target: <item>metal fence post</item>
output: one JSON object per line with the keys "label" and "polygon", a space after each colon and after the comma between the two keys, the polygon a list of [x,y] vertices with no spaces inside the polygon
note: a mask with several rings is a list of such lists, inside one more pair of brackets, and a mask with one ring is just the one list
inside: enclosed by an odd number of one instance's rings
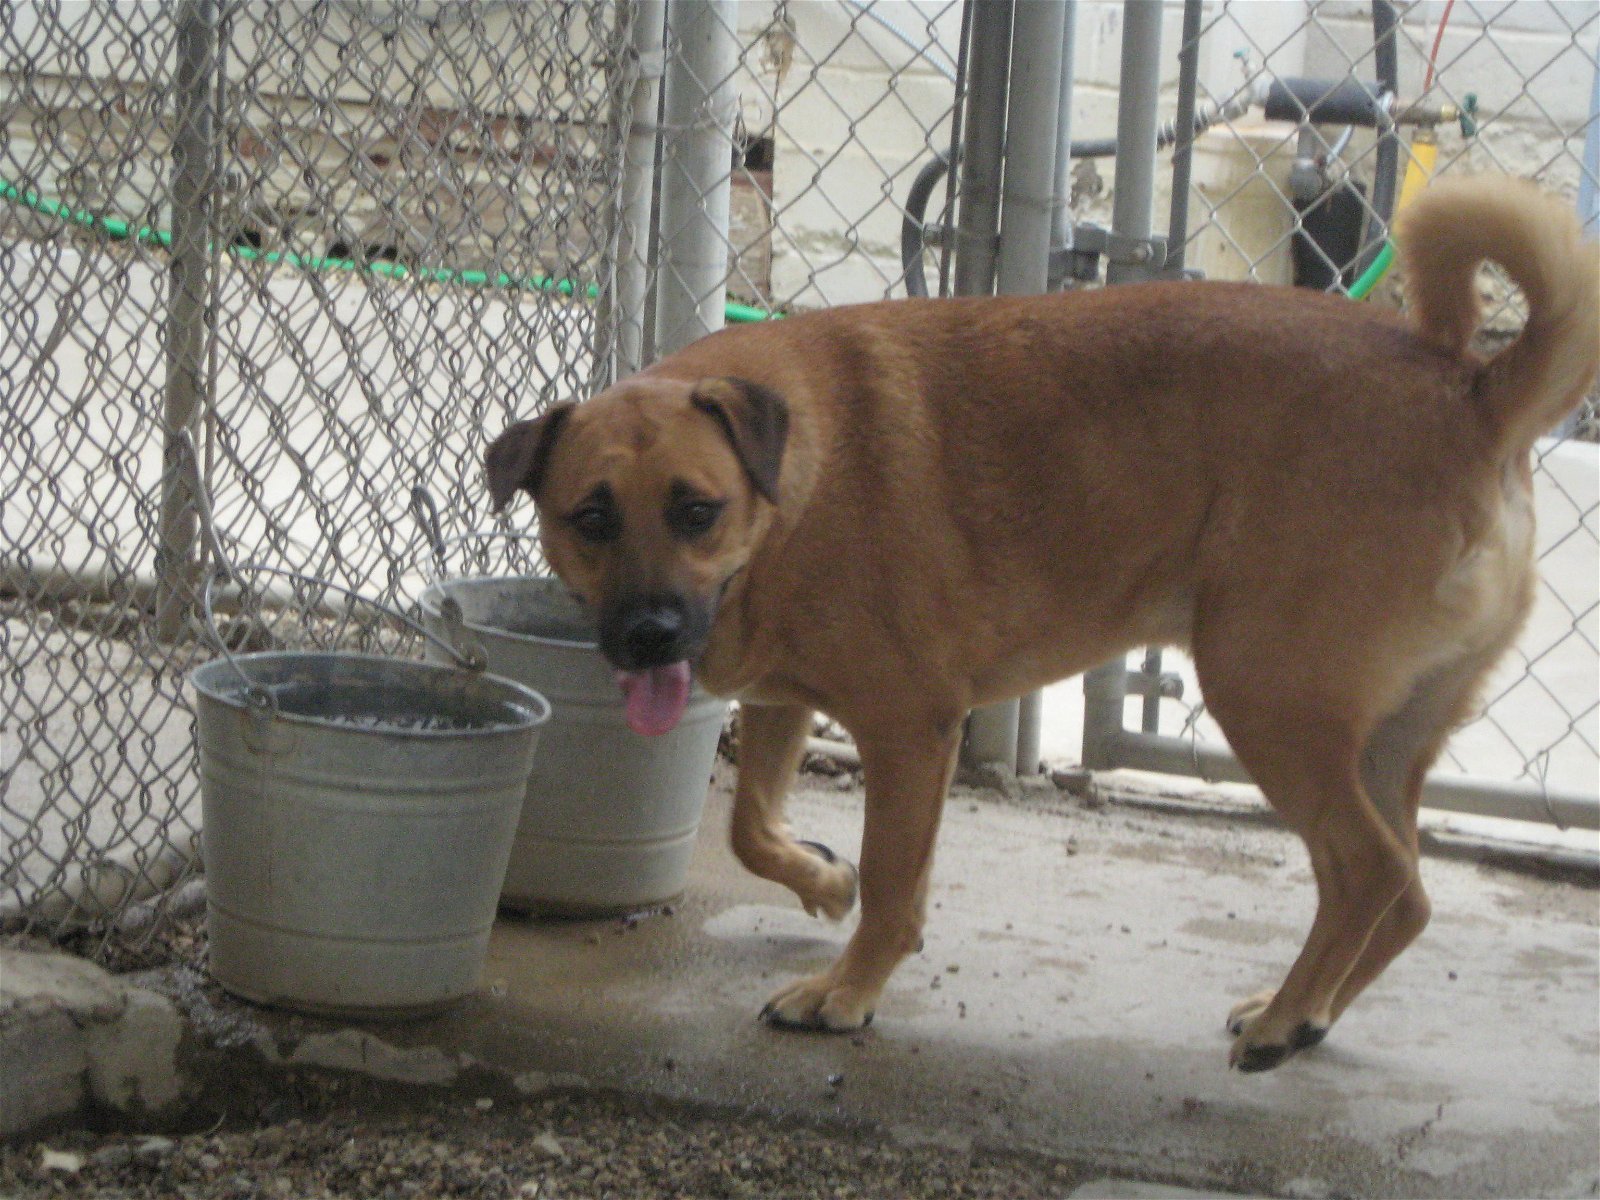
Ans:
{"label": "metal fence post", "polygon": [[1052,213],[1051,250],[1071,245],[1073,220],[1070,202],[1072,187],[1071,173],[1072,109],[1075,87],[1075,59],[1078,0],[1066,0],[1064,24],[1061,41],[1061,67],[1058,85],[1053,188],[1057,203]]}
{"label": "metal fence post", "polygon": [[638,73],[634,82],[621,185],[621,212],[617,257],[618,372],[624,376],[637,372],[653,357],[648,312],[654,191],[658,165],[660,99],[665,60],[666,0],[637,0],[631,39]]}
{"label": "metal fence post", "polygon": [[[217,0],[183,0],[177,9],[175,107],[172,188],[172,230],[165,346],[166,372],[163,423],[164,446],[156,562],[157,577],[156,632],[163,641],[175,641],[186,625],[198,571],[196,506],[184,460],[187,445],[196,444],[209,390],[206,350],[210,299],[212,210],[215,176],[215,80],[217,65]],[[181,437],[186,430],[193,442]]]}
{"label": "metal fence post", "polygon": [[969,50],[964,138],[959,167],[959,205],[953,291],[961,295],[987,295],[993,291],[1005,138],[1005,111],[1014,5],[1014,0],[968,0],[972,5],[971,43]]}
{"label": "metal fence post", "polygon": [[1199,46],[1204,0],[1185,0],[1179,60],[1180,68],[1175,124],[1177,140],[1174,144],[1167,252],[1163,272],[1168,275],[1182,275],[1188,234],[1189,191],[1191,184],[1195,136],[1194,117],[1197,103]]}
{"label": "metal fence post", "polygon": [[[1006,132],[1006,110],[1015,0],[969,0],[972,21],[968,63],[964,140],[961,154],[954,289],[960,295],[988,295],[994,290]],[[963,760],[972,765],[999,762],[1013,767],[1017,758],[1018,702],[1014,700],[975,709],[969,718]]]}
{"label": "metal fence post", "polygon": [[[1047,290],[1052,234],[1058,211],[1065,207],[1065,195],[1057,190],[1055,164],[1059,146],[1057,131],[1061,111],[1060,94],[1067,15],[1066,0],[1031,0],[1015,8],[1007,105],[1006,160],[1001,206],[996,290],[1002,294],[1040,294]],[[1010,726],[1014,721],[1012,763],[1018,775],[1038,773],[1042,698],[1036,691],[1008,704],[992,706]],[[974,724],[987,723],[991,713],[983,711]]]}
{"label": "metal fence post", "polygon": [[732,77],[739,61],[735,30],[737,7],[733,0],[670,0],[667,11],[670,52],[664,76],[664,134],[661,159],[660,250],[656,305],[656,352],[670,353],[723,326],[728,268],[732,148],[736,101]]}
{"label": "metal fence post", "polygon": [[[1160,77],[1160,47],[1163,4],[1158,0],[1132,0],[1123,7],[1123,31],[1111,245],[1107,269],[1107,284],[1122,284],[1148,279],[1155,273],[1151,238]],[[1085,708],[1082,762],[1089,769],[1103,769],[1116,765],[1116,744],[1123,734],[1124,702],[1127,692],[1126,656],[1084,675]]]}

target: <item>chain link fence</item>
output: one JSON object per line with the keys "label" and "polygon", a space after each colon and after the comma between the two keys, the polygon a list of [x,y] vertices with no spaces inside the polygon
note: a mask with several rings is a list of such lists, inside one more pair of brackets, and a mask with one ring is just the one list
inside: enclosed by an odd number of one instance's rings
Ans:
{"label": "chain link fence", "polygon": [[[690,90],[718,96],[678,125],[656,107],[689,53],[673,28],[661,53],[661,3],[530,4],[475,0],[293,5],[177,0],[132,5],[100,1],[7,7],[0,19],[0,246],[7,299],[0,650],[0,921],[124,964],[161,954],[168,906],[197,869],[199,808],[186,673],[214,652],[194,603],[217,558],[302,572],[306,583],[220,590],[218,632],[237,648],[339,646],[413,653],[401,630],[341,604],[321,581],[404,606],[430,554],[410,496],[418,482],[431,491],[446,538],[487,525],[479,464],[484,433],[557,399],[586,395],[653,350],[665,189],[675,170],[674,132],[719,140],[717,182],[731,194],[710,298],[734,321],[892,292],[898,282],[899,192],[909,170],[948,141],[960,4],[707,5],[734,51],[722,75],[689,77]],[[527,567],[527,544],[467,541],[456,569]],[[647,283],[639,296],[618,294],[630,272]],[[630,325],[648,344],[618,349]]]}
{"label": "chain link fence", "polygon": [[[167,905],[195,870],[198,809],[186,672],[211,653],[193,602],[216,557],[262,562],[404,606],[429,558],[410,490],[427,485],[447,537],[487,524],[478,467],[484,433],[557,399],[582,396],[710,325],[905,294],[914,276],[951,291],[956,201],[948,170],[963,140],[964,33],[983,0],[518,3],[486,0],[259,5],[229,0],[59,0],[0,11],[0,207],[7,435],[0,444],[0,920],[124,963],[158,951]],[[1354,289],[1380,250],[1384,194],[1403,204],[1405,166],[1436,155],[1435,171],[1498,166],[1575,195],[1582,186],[1599,22],[1592,5],[1420,3],[1398,8],[1394,103],[1365,123],[1345,110],[1327,120],[1314,83],[1382,82],[1371,4],[1273,3],[1208,3],[1163,6],[1161,120],[1178,112],[1180,52],[1192,46],[1201,134],[1164,134],[1154,211],[1169,211],[1173,157],[1188,147],[1187,212],[1164,253],[1210,276]],[[1452,765],[1475,775],[1595,790],[1597,502],[1590,455],[1542,450],[1540,516],[1546,581],[1540,616]],[[1077,287],[1099,276],[1093,229],[1113,201],[1122,4],[1077,4],[1069,209],[1080,253],[1052,255],[1053,279]],[[358,615],[314,583],[223,594],[222,634],[241,647],[326,645],[415,650],[389,623]],[[1214,736],[1183,664],[1151,656],[1131,676],[1130,722],[1199,751]],[[457,554],[486,571],[529,564],[526,544],[469,541]],[[193,504],[195,485],[210,501],[215,550]],[[1516,327],[1514,296],[1490,336]]]}
{"label": "chain link fence", "polygon": [[[632,84],[629,5],[405,2],[303,4],[65,2],[6,6],[0,18],[0,286],[6,293],[0,559],[0,907],[8,926],[82,939],[92,952],[136,954],[159,931],[162,903],[195,868],[199,813],[186,672],[213,652],[195,617],[196,588],[213,566],[189,484],[201,479],[224,556],[303,572],[393,604],[426,556],[408,496],[418,482],[436,494],[447,535],[477,527],[487,502],[479,482],[483,430],[606,381],[614,363],[604,311],[613,280],[623,102]],[[272,590],[263,585],[224,626],[239,646],[334,644],[408,652],[382,622],[353,622],[315,586]]]}
{"label": "chain link fence", "polygon": [[[1211,277],[1336,289],[1380,303],[1399,303],[1399,286],[1380,253],[1387,222],[1436,173],[1497,171],[1528,178],[1574,200],[1591,236],[1598,236],[1600,8],[1565,3],[1372,5],[1329,1],[1307,5],[1207,4],[1188,38],[1171,13],[1165,43],[1196,56],[1200,109],[1223,110],[1243,96],[1252,101],[1245,113],[1221,119],[1195,138],[1185,237],[1185,264]],[[1434,802],[1470,812],[1594,826],[1600,762],[1600,515],[1595,396],[1591,394],[1580,414],[1537,449],[1535,467],[1541,584],[1527,631],[1487,685],[1480,715],[1451,739],[1430,794]],[[1223,734],[1207,715],[1187,658],[1152,650],[1127,674],[1126,728],[1166,740],[1119,763],[1227,779],[1238,770],[1221,752]],[[1488,306],[1482,349],[1492,351],[1516,334],[1525,316],[1520,294],[1493,268],[1480,281]],[[1080,171],[1080,183],[1099,193],[1102,181]],[[1170,194],[1158,185],[1157,212],[1165,212]]]}

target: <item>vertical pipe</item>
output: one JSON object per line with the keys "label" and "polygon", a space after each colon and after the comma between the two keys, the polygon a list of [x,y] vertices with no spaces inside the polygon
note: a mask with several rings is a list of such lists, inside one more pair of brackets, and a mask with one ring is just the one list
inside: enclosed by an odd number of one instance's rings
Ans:
{"label": "vertical pipe", "polygon": [[1188,206],[1192,167],[1198,83],[1199,42],[1204,0],[1185,0],[1179,59],[1180,66],[1175,124],[1177,140],[1174,146],[1167,255],[1163,273],[1174,276],[1182,274],[1188,234]]}
{"label": "vertical pipe", "polygon": [[997,268],[997,290],[1002,294],[1038,294],[1047,288],[1050,241],[1059,196],[1056,187],[1055,162],[1066,7],[1063,0],[1029,0],[1016,8],[1009,77],[1005,140],[1007,146],[1000,212],[1000,237]]}
{"label": "vertical pipe", "polygon": [[[949,167],[944,206],[939,219],[942,227],[948,231],[954,228],[955,203],[958,193],[954,163],[959,163],[964,137],[964,116],[969,87],[969,62],[974,5],[970,2],[962,4],[962,19],[959,34],[958,53],[951,125],[951,138],[946,160]],[[940,276],[938,293],[941,297],[951,295],[951,271],[953,255],[946,247],[939,255]]]}
{"label": "vertical pipe", "polygon": [[182,0],[176,11],[175,133],[173,138],[172,227],[165,348],[166,377],[163,418],[163,467],[158,521],[156,635],[164,641],[175,641],[186,627],[198,575],[196,498],[191,492],[192,471],[185,468],[190,447],[197,444],[208,393],[207,344],[210,292],[212,205],[215,188],[215,99],[218,14],[216,0]]}
{"label": "vertical pipe", "polygon": [[965,144],[960,158],[959,209],[956,232],[955,294],[986,295],[993,291],[996,256],[995,241],[999,227],[1000,188],[1005,140],[1005,110],[1014,0],[968,0],[972,21],[964,128]]}
{"label": "vertical pipe", "polygon": [[1123,721],[1127,687],[1126,658],[1120,658],[1111,664],[1088,672],[1084,677],[1084,708],[1082,766],[1090,770],[1104,770],[1119,767],[1119,743],[1124,735]]}
{"label": "vertical pipe", "polygon": [[[1123,32],[1112,226],[1114,252],[1107,268],[1107,284],[1121,284],[1147,279],[1152,274],[1147,255],[1142,261],[1130,248],[1151,238],[1159,92],[1162,7],[1160,0],[1131,0],[1123,7]],[[1116,765],[1116,745],[1122,734],[1127,683],[1125,655],[1086,674],[1084,678],[1085,710],[1082,761],[1088,769],[1105,769]]]}
{"label": "vertical pipe", "polygon": [[[1071,112],[1075,87],[1075,35],[1078,0],[1063,0],[1063,26],[1061,31],[1054,150],[1051,215],[1048,248],[1053,250],[1070,246],[1072,238],[1071,189]],[[1043,693],[1037,691],[1023,696],[1019,702],[1017,725],[1017,774],[1037,774],[1040,768],[1043,715]]]}
{"label": "vertical pipe", "polygon": [[1077,0],[1066,0],[1065,22],[1062,35],[1061,65],[1057,104],[1058,108],[1053,188],[1057,204],[1053,211],[1051,249],[1070,246],[1072,237],[1071,188],[1071,151],[1072,129],[1071,113],[1075,88],[1075,35],[1078,6]]}
{"label": "vertical pipe", "polygon": [[1160,705],[1161,697],[1159,684],[1163,663],[1163,652],[1160,646],[1147,647],[1141,670],[1147,686],[1143,694],[1141,728],[1146,733],[1159,733]]}
{"label": "vertical pipe", "polygon": [[[1113,237],[1124,243],[1147,241],[1151,237],[1160,76],[1160,49],[1163,6],[1160,0],[1129,0],[1123,7],[1123,30],[1112,224]],[[1116,253],[1108,264],[1107,283],[1116,284],[1148,279],[1152,273],[1148,262]]]}
{"label": "vertical pipe", "polygon": [[[1001,199],[996,289],[1002,294],[1037,294],[1046,291],[1051,239],[1061,201],[1055,168],[1063,54],[1067,17],[1065,0],[1029,0],[1015,8],[1008,86],[1005,168]],[[1037,693],[978,711],[969,734],[969,741],[991,743],[1020,775],[1038,773],[1041,696]]]}
{"label": "vertical pipe", "polygon": [[649,287],[649,248],[651,244],[654,188],[658,162],[659,115],[665,55],[666,0],[636,0],[631,46],[638,67],[629,109],[630,122],[624,152],[620,223],[617,253],[618,374],[625,376],[637,372],[653,358],[647,322]]}
{"label": "vertical pipe", "polygon": [[660,248],[656,304],[656,353],[666,355],[723,326],[729,251],[728,231],[736,99],[732,78],[738,64],[735,0],[668,0],[669,51],[664,75],[664,132],[661,163]]}
{"label": "vertical pipe", "polygon": [[[956,231],[955,292],[961,295],[987,295],[994,290],[1006,130],[1006,110],[1015,0],[967,0],[971,21],[963,147],[960,158],[959,211]],[[963,756],[970,765],[997,762],[1013,767],[1017,759],[1018,701],[1009,701],[975,710],[969,718]]]}

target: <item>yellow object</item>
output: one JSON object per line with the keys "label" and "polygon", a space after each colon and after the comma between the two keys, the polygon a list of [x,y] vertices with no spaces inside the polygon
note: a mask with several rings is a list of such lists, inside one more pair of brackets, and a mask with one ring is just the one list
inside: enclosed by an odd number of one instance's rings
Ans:
{"label": "yellow object", "polygon": [[1403,211],[1431,180],[1436,164],[1438,147],[1430,130],[1418,129],[1411,144],[1407,165],[1395,211]]}

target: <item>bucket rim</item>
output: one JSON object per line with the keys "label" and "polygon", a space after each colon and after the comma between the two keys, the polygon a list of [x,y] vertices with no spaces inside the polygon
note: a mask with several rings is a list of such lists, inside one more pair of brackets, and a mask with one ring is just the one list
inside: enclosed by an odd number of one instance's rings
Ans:
{"label": "bucket rim", "polygon": [[523,735],[541,729],[550,719],[554,708],[544,694],[518,681],[499,674],[405,658],[360,652],[287,650],[255,652],[226,658],[219,656],[190,670],[189,682],[203,698],[236,710],[251,708],[245,688],[229,694],[208,679],[213,673],[239,683],[237,666],[294,659],[332,659],[379,664],[436,675],[462,675],[485,682],[513,695],[525,712],[516,719],[476,728],[456,729],[402,729],[360,726],[337,720],[273,709],[272,718],[351,735],[440,739],[493,736],[499,734]]}
{"label": "bucket rim", "polygon": [[[517,583],[527,582],[559,584],[559,578],[553,575],[485,575],[463,576],[431,582],[418,597],[417,603],[429,618],[443,619],[441,600],[448,594],[446,588],[456,585]],[[499,638],[564,648],[599,651],[598,638],[580,640],[508,630],[503,627],[466,619],[463,615],[462,626],[479,634],[487,633]]]}

